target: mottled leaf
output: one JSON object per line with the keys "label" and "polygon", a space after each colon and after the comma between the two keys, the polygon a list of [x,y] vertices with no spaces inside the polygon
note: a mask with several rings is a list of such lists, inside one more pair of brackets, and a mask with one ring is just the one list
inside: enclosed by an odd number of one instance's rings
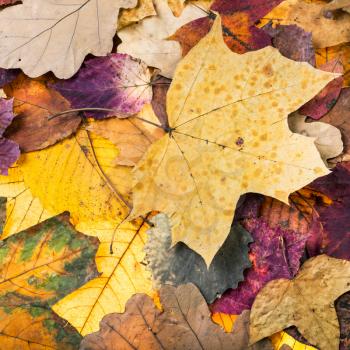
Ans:
{"label": "mottled leaf", "polygon": [[74,77],[68,80],[59,82],[53,85],[71,104],[73,108],[105,108],[114,110],[105,112],[99,111],[92,111],[86,112],[86,115],[99,119],[109,116],[128,117],[140,111],[145,103],[150,103],[152,96],[152,90],[150,85],[151,73],[144,63],[129,56],[124,54],[111,54],[106,57],[88,59],[84,65]]}
{"label": "mottled leaf", "polygon": [[228,291],[219,299],[213,304],[211,308],[213,312],[220,312],[232,314],[239,314],[246,309],[250,309],[256,296],[259,292],[269,281],[280,278],[291,278],[297,273],[299,266],[299,262],[304,250],[307,235],[302,235],[290,230],[285,230],[279,227],[272,228],[262,219],[248,219],[244,222],[244,226],[252,236],[254,241],[250,246],[249,256],[253,266],[245,272],[245,281],[239,283],[237,288]]}
{"label": "mottled leaf", "polygon": [[11,125],[6,132],[6,137],[14,141],[19,145],[21,150],[26,152],[38,150],[49,146],[66,137],[70,136],[79,126],[81,119],[77,113],[70,113],[62,115],[58,118],[48,120],[48,117],[60,112],[70,109],[70,103],[57,92],[48,86],[45,78],[37,79],[31,79],[22,74],[16,78],[16,80],[6,86],[4,90],[7,96],[14,98],[14,109],[15,117]]}
{"label": "mottled leaf", "polygon": [[252,240],[251,235],[238,224],[232,226],[231,231],[223,245],[215,256],[208,270],[203,258],[181,242],[171,248],[171,230],[169,224],[169,220],[165,214],[159,214],[152,221],[156,226],[148,231],[148,239],[144,249],[146,253],[146,259],[156,285],[169,284],[177,286],[191,282],[197,286],[208,303],[213,302],[216,297],[220,295],[229,288],[235,288],[239,282],[243,280],[243,271],[247,268],[251,266],[248,256],[248,245]]}
{"label": "mottled leaf", "polygon": [[138,0],[137,5],[136,7],[128,9],[122,9],[120,12],[118,22],[118,30],[122,29],[122,28],[132,24],[141,20],[144,18],[151,16],[156,15],[156,12],[152,0]]}
{"label": "mottled leaf", "polygon": [[19,73],[19,71],[18,70],[6,69],[0,68],[0,88],[2,88],[7,84],[14,80]]}

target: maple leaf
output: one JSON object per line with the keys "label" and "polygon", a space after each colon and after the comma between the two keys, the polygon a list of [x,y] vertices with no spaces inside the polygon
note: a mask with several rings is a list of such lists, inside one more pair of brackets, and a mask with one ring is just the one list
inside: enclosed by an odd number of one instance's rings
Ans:
{"label": "maple leaf", "polygon": [[337,315],[333,304],[335,299],[349,290],[350,262],[329,257],[325,255],[320,255],[305,262],[294,280],[279,279],[269,282],[257,296],[253,305],[250,318],[250,334],[252,343],[292,325],[296,326],[301,333],[312,343],[322,349],[339,350],[339,329]]}
{"label": "maple leaf", "polygon": [[13,100],[6,100],[0,97],[0,174],[4,175],[8,175],[8,169],[18,158],[20,154],[19,147],[17,143],[4,137],[3,136],[7,127],[10,125],[14,117],[14,115],[12,111],[13,107]]}
{"label": "maple leaf", "polygon": [[220,312],[232,314],[239,314],[246,309],[250,309],[257,294],[269,281],[279,278],[291,278],[297,273],[299,266],[299,261],[303,253],[306,241],[308,236],[300,234],[296,232],[279,228],[271,228],[264,219],[246,219],[243,225],[252,236],[254,241],[250,246],[249,256],[253,266],[246,271],[244,281],[240,283],[237,288],[228,291],[211,306],[212,312]]}
{"label": "maple leaf", "polygon": [[181,58],[181,52],[180,45],[176,42],[167,40],[168,37],[184,24],[192,20],[203,16],[202,10],[190,4],[185,8],[180,17],[175,17],[168,5],[166,0],[155,0],[154,3],[158,16],[154,16],[146,18],[139,23],[125,28],[119,31],[118,34],[122,42],[117,49],[119,53],[126,53],[134,57],[140,58],[149,65],[160,69],[162,75],[166,77],[172,77],[177,63]]}
{"label": "maple leaf", "polygon": [[[279,4],[282,0],[251,0],[244,2],[237,0],[215,0],[209,10],[219,13],[222,19],[222,28],[225,42],[232,51],[239,53],[243,53],[262,48],[271,44],[271,38],[266,32],[254,26],[255,22],[266,14],[274,7]],[[181,44],[183,56],[187,54],[189,50],[197,44],[201,38],[205,36],[209,31],[215,18],[214,12],[209,12],[207,17],[200,18],[184,25],[175,32],[170,38],[177,41]]]}
{"label": "maple leaf", "polygon": [[[91,110],[86,115],[99,119],[110,116],[128,117],[140,111],[145,103],[150,102],[152,97],[152,90],[150,87],[151,72],[144,63],[129,56],[124,54],[111,54],[105,57],[94,58],[86,61],[84,67],[71,79],[59,82],[53,85],[71,104],[73,108],[87,108]],[[93,111],[94,108],[101,109],[107,109],[106,113],[102,111]]]}
{"label": "maple leaf", "polygon": [[133,166],[140,160],[150,145],[162,136],[164,135],[164,130],[150,123],[158,124],[159,122],[150,105],[145,105],[143,109],[134,117],[123,119],[111,118],[93,123],[88,129],[89,130],[109,140],[118,147],[120,152],[115,162],[120,165]]}
{"label": "maple leaf", "polygon": [[79,334],[70,326],[64,326],[64,320],[60,319],[50,310],[50,306],[56,301],[80,286],[97,274],[92,259],[97,249],[97,240],[77,233],[65,221],[63,217],[57,217],[2,241],[0,249],[1,262],[0,273],[0,336],[1,346],[9,350],[24,349],[34,346],[39,349],[52,348],[76,349],[80,340]]}
{"label": "maple leaf", "polygon": [[[6,68],[21,68],[28,76],[37,77],[51,70],[59,78],[68,78],[77,72],[85,57],[89,53],[98,56],[106,55],[112,48],[112,39],[115,33],[115,25],[117,21],[119,9],[133,7],[137,4],[137,0],[63,0],[53,0],[49,2],[45,0],[24,0],[22,4],[17,5],[6,8],[0,13],[0,66]],[[31,24],[27,25],[29,20]]]}
{"label": "maple leaf", "polygon": [[172,244],[182,241],[202,256],[208,265],[226,238],[230,228],[237,201],[240,195],[247,192],[256,192],[275,197],[287,203],[289,194],[320,176],[328,173],[316,149],[312,139],[291,132],[287,125],[287,115],[298,108],[334,78],[334,74],[318,71],[307,64],[289,60],[280,55],[276,49],[270,47],[243,55],[234,54],[227,47],[222,39],[220,18],[218,16],[211,31],[179,64],[167,96],[167,110],[170,132],[152,145],[134,170],[133,210],[130,219],[154,210],[169,214],[173,231]]}
{"label": "maple leaf", "polygon": [[156,225],[148,231],[148,238],[144,248],[146,255],[146,260],[152,273],[153,280],[157,286],[164,284],[168,284],[177,286],[181,284],[192,283],[198,287],[208,303],[213,302],[215,298],[229,288],[236,288],[239,281],[244,281],[243,270],[251,266],[248,256],[248,244],[253,241],[251,236],[244,228],[237,224],[231,227],[231,231],[223,245],[214,258],[212,263],[208,269],[203,259],[185,245],[180,243],[171,248],[171,231],[168,218],[164,214],[160,214],[151,220]]}
{"label": "maple leaf", "polygon": [[260,22],[262,26],[271,20],[275,23],[287,25],[295,24],[307,31],[312,33],[313,41],[315,48],[322,48],[332,46],[349,41],[350,29],[350,14],[344,13],[336,18],[328,18],[322,15],[324,7],[326,3],[322,1],[288,0],[284,0],[281,4],[274,8],[271,12],[264,16],[264,20]]}
{"label": "maple leaf", "polygon": [[81,119],[76,113],[68,113],[58,118],[48,120],[49,116],[70,109],[70,104],[58,92],[47,86],[47,82],[45,78],[37,79],[30,79],[21,73],[12,83],[5,86],[4,90],[7,96],[14,99],[14,110],[15,118],[9,127],[6,131],[6,137],[20,145],[21,150],[26,152],[38,150],[49,146],[66,137],[70,136],[79,126]]}
{"label": "maple leaf", "polygon": [[247,328],[243,326],[231,333],[226,333],[218,326],[211,322],[209,311],[204,299],[196,287],[190,283],[177,288],[170,286],[163,286],[160,291],[160,296],[162,311],[156,308],[151,298],[143,294],[137,294],[128,301],[125,314],[110,314],[101,321],[99,332],[86,336],[81,343],[81,349],[98,349],[102,346],[106,349],[111,349],[116,346],[121,348],[126,342],[130,347],[138,348],[141,342],[143,347],[154,349],[205,349],[210,350],[229,349],[246,350],[248,341]]}

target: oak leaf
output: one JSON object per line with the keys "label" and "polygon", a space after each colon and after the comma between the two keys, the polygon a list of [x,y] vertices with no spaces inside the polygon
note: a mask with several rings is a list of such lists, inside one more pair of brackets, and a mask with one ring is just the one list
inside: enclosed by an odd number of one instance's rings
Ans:
{"label": "oak leaf", "polygon": [[6,137],[16,142],[22,151],[26,152],[38,150],[49,146],[66,137],[70,136],[78,127],[81,121],[80,116],[76,113],[68,113],[57,118],[47,120],[52,115],[70,109],[70,103],[56,91],[47,86],[47,82],[45,78],[37,79],[30,79],[21,73],[12,83],[5,86],[4,90],[7,96],[14,99],[14,110],[15,118],[6,132]]}
{"label": "oak leaf", "polygon": [[116,30],[115,26],[120,8],[130,8],[136,6],[138,0],[63,0],[54,0],[50,1],[42,0],[24,0],[22,4],[15,5],[4,9],[0,14],[0,66],[4,68],[21,68],[28,76],[36,77],[51,71],[59,78],[68,78],[78,71],[86,55],[90,53],[96,56],[106,55],[112,48],[112,40]]}
{"label": "oak leaf", "polygon": [[289,194],[320,176],[328,173],[316,149],[312,139],[291,132],[287,125],[287,115],[302,105],[334,78],[334,74],[315,70],[306,63],[295,62],[282,57],[277,50],[270,47],[242,55],[232,53],[225,44],[222,37],[220,19],[218,16],[211,31],[179,64],[167,96],[167,113],[169,118],[170,132],[152,145],[134,170],[133,210],[130,219],[154,210],[169,214],[173,231],[172,244],[182,241],[203,257],[208,266],[228,235],[236,205],[241,193],[256,192],[275,197],[287,203]]}
{"label": "oak leaf", "polygon": [[233,225],[229,234],[226,240],[214,258],[208,270],[203,258],[180,242],[171,248],[171,230],[167,216],[163,214],[160,214],[151,219],[155,226],[147,232],[148,238],[144,248],[146,255],[147,266],[151,269],[153,280],[156,286],[163,284],[167,284],[178,286],[181,284],[192,283],[197,286],[208,303],[213,302],[215,298],[219,296],[229,288],[236,288],[239,282],[244,280],[243,271],[251,265],[248,255],[248,246],[253,240],[249,233],[241,226],[238,224]]}
{"label": "oak leaf", "polygon": [[128,347],[137,348],[141,347],[149,349],[195,349],[218,350],[223,349],[246,350],[248,345],[247,329],[244,325],[244,320],[236,322],[241,323],[241,327],[231,333],[226,333],[211,321],[208,307],[197,288],[190,283],[176,288],[171,286],[163,286],[160,291],[160,298],[162,310],[156,308],[152,299],[144,294],[137,294],[128,301],[125,314],[109,314],[101,322],[99,332],[86,336],[81,343],[81,350],[91,350],[103,348],[107,350],[117,348],[121,348],[128,343]]}
{"label": "oak leaf", "polygon": [[181,49],[179,43],[166,39],[184,24],[192,20],[203,16],[203,11],[193,5],[189,4],[179,17],[175,17],[168,5],[166,0],[155,0],[154,4],[158,15],[146,18],[137,24],[129,26],[119,31],[118,35],[122,41],[117,50],[121,53],[126,53],[134,57],[142,59],[148,65],[160,69],[162,75],[166,77],[172,77],[177,63],[181,58]]}
{"label": "oak leaf", "polygon": [[250,334],[252,343],[294,324],[307,340],[321,349],[334,350],[339,349],[339,326],[334,303],[335,299],[349,290],[350,262],[329,257],[325,255],[320,255],[305,262],[294,280],[280,279],[269,282],[255,299],[250,316]]}
{"label": "oak leaf", "polygon": [[[154,126],[148,122],[159,124],[159,121],[152,109],[151,105],[145,105],[141,111],[134,117],[123,119],[111,118],[93,123],[88,129],[89,130],[109,140],[116,145],[120,153],[115,162],[120,165],[133,166],[140,160],[150,145],[162,136],[164,135],[164,130],[160,127]],[[142,120],[136,118],[142,118]]]}
{"label": "oak leaf", "polygon": [[350,14],[346,13],[345,12],[336,18],[328,18],[323,15],[323,9],[326,3],[322,1],[292,0],[285,0],[264,17],[264,19],[261,23],[262,26],[271,20],[275,23],[287,25],[295,24],[304,29],[305,31],[312,32],[313,41],[315,48],[323,48],[340,44],[349,41],[350,37]]}

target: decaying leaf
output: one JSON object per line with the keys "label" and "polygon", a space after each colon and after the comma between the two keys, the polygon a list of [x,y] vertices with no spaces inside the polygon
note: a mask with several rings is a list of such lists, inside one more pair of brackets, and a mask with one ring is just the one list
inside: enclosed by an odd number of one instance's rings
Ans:
{"label": "decaying leaf", "polygon": [[[132,224],[129,223],[121,225],[115,233],[115,226],[109,223],[100,224],[98,235],[100,241],[100,245],[95,258],[96,264],[101,275],[86,284],[58,302],[53,307],[54,311],[69,322],[83,335],[98,331],[99,327],[99,323],[106,314],[113,312],[124,312],[126,301],[136,293],[145,293],[152,295],[152,288],[151,277],[143,263],[144,257],[143,247],[146,239],[146,231],[148,227],[144,220],[140,220]],[[110,252],[110,244],[113,238],[115,251],[112,255]]]}
{"label": "decaying leaf", "polygon": [[332,0],[332,1],[324,6],[323,9],[324,12],[331,11],[335,11],[341,9],[347,12],[350,12],[350,1],[348,0]]}
{"label": "decaying leaf", "polygon": [[261,219],[248,219],[243,223],[246,230],[251,233],[254,241],[250,246],[249,256],[253,266],[246,271],[244,281],[240,283],[237,288],[228,291],[211,306],[212,312],[221,312],[231,314],[239,314],[246,309],[250,309],[256,296],[263,287],[270,281],[279,278],[291,278],[298,272],[301,257],[303,253],[306,241],[308,236],[280,228],[271,228],[265,220]]}
{"label": "decaying leaf", "polygon": [[333,126],[329,124],[321,122],[306,122],[306,117],[296,112],[289,116],[288,121],[291,131],[310,137],[314,138],[315,144],[322,158],[327,165],[327,159],[333,158],[337,156],[342,153],[343,147],[342,136],[340,130]]}
{"label": "decaying leaf", "polygon": [[171,80],[159,75],[154,78],[154,85],[152,86],[153,90],[153,95],[151,104],[154,112],[158,118],[164,128],[168,126],[168,118],[166,110],[166,96],[171,83]]}
{"label": "decaying leaf", "polygon": [[294,280],[281,279],[269,282],[255,299],[250,316],[250,334],[252,343],[292,325],[296,326],[306,339],[321,349],[334,350],[339,350],[339,326],[334,303],[335,299],[349,290],[350,262],[329,257],[325,255],[320,255],[305,262]]}
{"label": "decaying leaf", "polygon": [[68,80],[59,82],[53,85],[71,104],[73,108],[101,108],[112,109],[113,111],[96,111],[90,110],[84,114],[99,119],[110,116],[128,117],[139,112],[145,103],[150,103],[152,96],[152,90],[150,85],[151,75],[150,71],[144,63],[129,56],[124,54],[111,54],[106,57],[100,57],[87,60],[84,65],[75,76]]}
{"label": "decaying leaf", "polygon": [[146,18],[142,22],[125,28],[117,33],[122,42],[118,47],[118,52],[125,53],[137,58],[141,59],[149,65],[160,69],[162,75],[166,77],[172,77],[178,62],[181,58],[181,50],[180,45],[176,42],[167,40],[168,37],[184,24],[197,18],[203,17],[203,11],[191,4],[187,6],[179,17],[175,17],[168,5],[166,0],[155,0],[154,4],[158,15]]}
{"label": "decaying leaf", "polygon": [[291,132],[287,125],[287,115],[302,105],[334,78],[334,74],[316,70],[306,63],[295,62],[282,57],[276,49],[270,47],[243,55],[234,54],[227,47],[222,38],[220,17],[217,17],[211,31],[179,64],[167,96],[167,109],[171,131],[153,144],[134,170],[133,210],[130,219],[154,210],[166,213],[170,217],[173,231],[172,244],[182,241],[202,256],[208,266],[228,235],[237,202],[241,194],[248,192],[256,192],[277,198],[287,203],[289,194],[320,176],[328,173],[316,149],[312,139]]}
{"label": "decaying leaf", "polygon": [[275,23],[287,25],[294,24],[298,25],[306,31],[311,32],[315,48],[322,48],[336,45],[350,41],[350,14],[345,12],[335,18],[328,18],[324,16],[323,9],[326,3],[325,1],[291,0],[285,0],[268,14],[264,18],[261,24],[263,25],[271,20]]}
{"label": "decaying leaf", "polygon": [[[344,80],[342,76],[340,76],[332,81],[316,96],[300,108],[300,113],[304,115],[308,116],[314,119],[319,119],[331,110],[336,103],[341,91],[343,84]],[[319,69],[330,72],[338,73],[343,74],[343,67],[339,59],[333,59],[335,60],[328,61],[325,65],[318,67]]]}
{"label": "decaying leaf", "polygon": [[340,326],[340,345],[339,350],[346,350],[349,348],[350,344],[350,317],[349,319],[350,313],[350,293],[346,293],[343,295],[336,301],[335,305]]}
{"label": "decaying leaf", "polygon": [[[150,122],[157,124],[159,124],[158,118],[154,113],[150,104],[144,106],[142,110],[136,115],[136,118],[130,117],[125,119],[111,118],[93,123],[88,129],[89,130],[109,140],[118,147],[120,152],[115,162],[120,165],[133,166],[141,159],[150,145],[164,135],[164,130],[149,123]],[[149,121],[145,122],[137,117]]]}
{"label": "decaying leaf", "polygon": [[282,331],[277,333],[270,337],[274,347],[274,350],[318,350],[314,347],[300,342],[294,338],[286,332]]}
{"label": "decaying leaf", "polygon": [[9,167],[19,158],[20,152],[19,147],[17,143],[4,137],[3,136],[7,128],[11,123],[14,117],[13,110],[13,100],[6,100],[0,97],[0,175],[7,175]]}
{"label": "decaying leaf", "polygon": [[215,0],[210,9],[216,12],[209,12],[207,17],[201,18],[188,23],[177,30],[171,37],[172,40],[177,40],[181,45],[183,55],[186,55],[190,49],[196,45],[210,30],[215,18],[215,13],[220,13],[222,21],[222,29],[224,37],[224,41],[231,50],[238,53],[244,53],[250,51],[259,49],[271,44],[271,37],[264,31],[254,26],[255,22],[262,17],[282,1],[280,0],[251,0],[243,2],[238,0]]}
{"label": "decaying leaf", "polygon": [[327,115],[322,118],[322,122],[328,123],[338,128],[342,132],[342,136],[344,144],[344,154],[341,159],[345,161],[350,160],[350,88],[345,88],[347,89],[342,89],[340,96],[337,103]]}
{"label": "decaying leaf", "polygon": [[154,7],[153,2],[152,0],[138,0],[137,5],[136,7],[129,9],[122,9],[119,16],[118,23],[118,30],[122,29],[122,28],[132,24],[141,20],[147,17],[152,16],[157,14]]}
{"label": "decaying leaf", "polygon": [[81,350],[95,350],[103,348],[107,350],[122,348],[128,343],[127,347],[138,348],[142,345],[146,349],[189,349],[224,350],[229,349],[246,350],[248,345],[247,327],[244,326],[244,321],[237,321],[242,325],[231,333],[225,333],[219,326],[214,324],[210,318],[210,313],[204,299],[197,288],[190,283],[177,288],[170,286],[163,286],[160,291],[160,298],[163,311],[156,308],[151,298],[143,294],[137,294],[128,301],[125,314],[109,314],[101,322],[99,332],[86,336],[81,343]]}
{"label": "decaying leaf", "polygon": [[28,349],[76,349],[80,341],[79,333],[52,312],[50,308],[53,303],[77,288],[96,275],[93,259],[97,246],[97,240],[75,232],[70,225],[65,222],[63,217],[57,217],[2,241],[0,249],[1,264],[0,271],[0,337],[1,347],[7,350]]}
{"label": "decaying leaf", "polygon": [[115,26],[120,8],[130,8],[136,6],[138,0],[53,0],[49,1],[43,0],[24,0],[22,4],[9,7],[0,12],[0,66],[4,68],[21,68],[28,76],[36,77],[51,71],[59,78],[68,78],[78,71],[86,55],[90,53],[96,56],[105,55],[111,51],[113,44],[112,40],[116,30]]}
{"label": "decaying leaf", "polygon": [[70,105],[68,101],[61,96],[58,92],[47,86],[45,78],[32,80],[21,73],[12,83],[5,86],[4,91],[8,97],[14,98],[14,110],[15,118],[6,132],[6,137],[20,145],[21,150],[26,152],[38,150],[49,146],[62,139],[71,135],[79,126],[81,119],[76,113],[69,113],[48,121],[48,117],[57,113],[70,109]]}
{"label": "decaying leaf", "polygon": [[215,298],[219,296],[229,288],[236,288],[239,282],[244,280],[243,271],[247,268],[251,266],[248,256],[248,244],[253,241],[251,236],[243,227],[238,224],[232,226],[231,231],[226,240],[214,258],[212,263],[208,269],[202,257],[197,254],[181,242],[171,248],[171,230],[167,216],[163,214],[159,214],[151,220],[156,226],[148,231],[148,238],[144,249],[146,253],[146,260],[148,265],[152,272],[153,280],[158,287],[162,284],[168,284],[177,286],[181,284],[192,283],[197,286],[208,303],[213,302]]}
{"label": "decaying leaf", "polygon": [[296,25],[279,25],[273,26],[271,22],[261,28],[265,31],[272,37],[272,43],[274,47],[278,48],[282,55],[295,61],[303,62],[307,62],[314,66],[315,64],[315,51],[312,42],[312,33],[304,31],[304,30]]}
{"label": "decaying leaf", "polygon": [[6,69],[0,68],[0,88],[2,88],[7,84],[14,80],[19,73],[19,71],[18,70]]}

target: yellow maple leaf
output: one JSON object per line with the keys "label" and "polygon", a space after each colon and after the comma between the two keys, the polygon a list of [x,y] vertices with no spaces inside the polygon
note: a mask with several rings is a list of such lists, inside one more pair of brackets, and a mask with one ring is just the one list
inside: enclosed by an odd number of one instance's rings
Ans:
{"label": "yellow maple leaf", "polygon": [[134,169],[133,211],[130,217],[135,217],[154,210],[165,212],[171,218],[173,244],[182,241],[202,256],[209,265],[229,232],[237,201],[242,193],[255,192],[274,197],[288,204],[288,195],[316,178],[329,173],[314,145],[314,140],[291,132],[288,127],[287,116],[309,100],[337,75],[317,70],[306,63],[295,62],[285,58],[275,49],[271,47],[242,55],[232,53],[223,42],[219,15],[209,34],[199,42],[179,64],[173,81],[167,95],[167,110],[170,128],[169,132],[149,148],[146,154]]}
{"label": "yellow maple leaf", "polygon": [[101,274],[100,276],[90,281],[86,284],[58,302],[53,306],[53,310],[59,315],[67,320],[83,335],[98,331],[99,327],[99,323],[104,315],[114,312],[124,312],[126,301],[134,294],[143,292],[152,296],[152,285],[150,273],[142,263],[144,256],[143,248],[146,237],[146,232],[148,225],[141,219],[140,221],[134,224],[127,223],[122,225],[115,236],[114,241],[117,250],[115,254],[111,255],[109,251],[110,244],[113,232],[113,226],[108,231],[108,226],[105,227],[105,233],[104,237],[100,236],[100,245],[96,257],[96,265]]}

